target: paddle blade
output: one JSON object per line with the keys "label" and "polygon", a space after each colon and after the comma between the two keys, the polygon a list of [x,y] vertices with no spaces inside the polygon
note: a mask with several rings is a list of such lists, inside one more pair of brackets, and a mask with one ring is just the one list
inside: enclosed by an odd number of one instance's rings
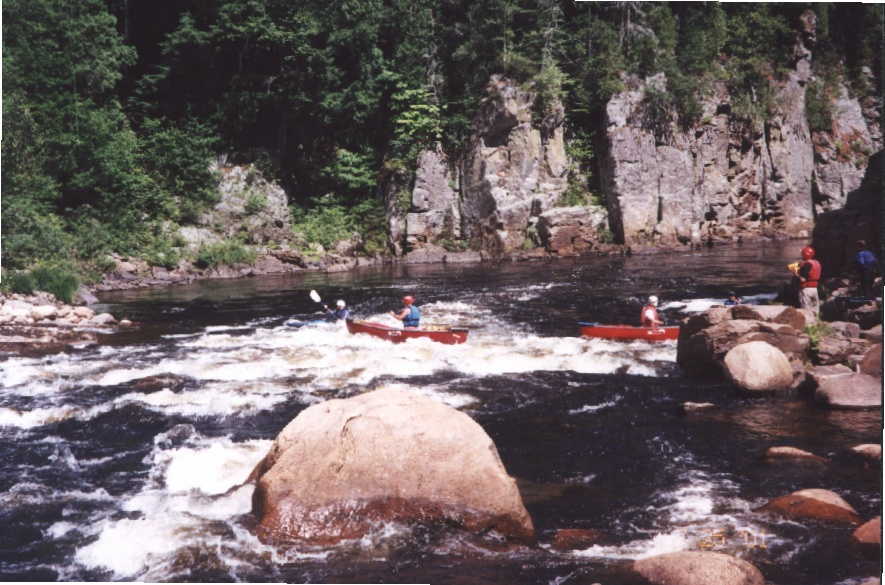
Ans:
{"label": "paddle blade", "polygon": [[319,295],[316,290],[311,290],[309,294],[311,299],[316,303],[320,303],[321,302],[321,298]]}

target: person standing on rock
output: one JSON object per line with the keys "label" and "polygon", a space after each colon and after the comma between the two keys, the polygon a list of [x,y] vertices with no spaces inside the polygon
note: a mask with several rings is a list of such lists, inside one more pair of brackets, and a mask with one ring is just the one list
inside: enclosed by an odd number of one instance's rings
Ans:
{"label": "person standing on rock", "polygon": [[347,320],[350,316],[349,310],[346,308],[346,304],[344,300],[340,299],[336,301],[336,309],[334,310],[330,309],[327,305],[323,305],[328,315],[328,320],[336,322],[343,320]]}
{"label": "person standing on rock", "polygon": [[868,298],[872,296],[872,287],[875,276],[878,269],[878,262],[874,254],[868,249],[865,240],[859,240],[856,242],[857,252],[855,258],[855,263],[858,269],[860,275],[861,291],[863,297]]}
{"label": "person standing on rock", "polygon": [[389,313],[397,319],[403,322],[404,328],[418,328],[420,323],[421,314],[417,307],[414,306],[414,298],[411,296],[405,296],[402,300],[404,306],[398,313],[393,311]]}
{"label": "person standing on rock", "polygon": [[648,303],[643,308],[641,312],[641,323],[643,327],[657,327],[663,325],[663,321],[659,317],[657,309],[658,301],[658,296],[652,295],[648,299]]}
{"label": "person standing on rock", "polygon": [[822,269],[820,262],[815,259],[815,250],[810,246],[806,246],[801,251],[801,258],[796,275],[799,281],[799,301],[800,307],[811,310],[815,317],[818,318],[819,314],[820,303],[818,289],[818,282],[820,278]]}

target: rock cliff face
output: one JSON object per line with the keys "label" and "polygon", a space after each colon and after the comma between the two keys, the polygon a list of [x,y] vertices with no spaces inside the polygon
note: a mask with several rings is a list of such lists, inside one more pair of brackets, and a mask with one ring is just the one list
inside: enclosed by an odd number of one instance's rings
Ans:
{"label": "rock cliff face", "polygon": [[282,243],[290,241],[293,237],[291,216],[285,191],[279,185],[267,181],[253,165],[243,166],[230,166],[216,163],[212,168],[220,174],[219,199],[215,206],[200,216],[194,226],[180,227],[180,234],[190,248],[197,249],[202,245],[241,235],[250,244]]}
{"label": "rock cliff face", "polygon": [[879,152],[870,159],[868,172],[859,186],[847,196],[844,207],[821,214],[813,233],[813,245],[821,262],[825,277],[836,276],[845,273],[851,273],[854,269],[854,257],[857,251],[854,243],[862,238],[881,261],[883,257],[881,235],[882,229],[883,167],[885,163],[885,152]]}
{"label": "rock cliff face", "polygon": [[488,94],[473,122],[473,134],[463,165],[463,185],[461,205],[462,233],[473,245],[494,254],[511,252],[523,246],[531,218],[553,207],[566,188],[568,167],[564,146],[563,127],[564,113],[560,105],[540,123],[533,121],[532,109],[536,96],[505,78],[493,76],[488,88]]}
{"label": "rock cliff face", "polygon": [[609,216],[616,239],[628,243],[687,243],[707,239],[731,240],[741,236],[809,237],[816,213],[842,207],[848,193],[859,185],[864,173],[868,154],[882,147],[880,134],[869,126],[878,119],[878,102],[864,98],[863,104],[842,88],[840,97],[833,104],[833,131],[811,133],[807,120],[805,90],[812,75],[810,66],[814,39],[814,15],[807,11],[802,17],[794,51],[794,68],[782,79],[772,81],[777,112],[760,124],[743,123],[734,113],[735,100],[721,82],[702,101],[703,114],[697,126],[682,130],[675,117],[650,123],[648,94],[667,87],[663,74],[645,79],[625,78],[626,90],[614,96],[606,106],[604,158],[600,171],[609,206]]}

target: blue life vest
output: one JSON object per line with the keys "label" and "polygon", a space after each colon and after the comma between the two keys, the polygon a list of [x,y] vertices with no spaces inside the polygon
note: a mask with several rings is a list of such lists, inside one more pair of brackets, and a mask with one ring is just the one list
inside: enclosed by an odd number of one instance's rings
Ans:
{"label": "blue life vest", "polygon": [[413,306],[409,306],[410,312],[403,320],[403,325],[406,327],[418,327],[421,316],[421,314],[417,307]]}
{"label": "blue life vest", "polygon": [[349,310],[345,308],[337,309],[333,311],[331,309],[329,312],[329,321],[346,320],[349,316]]}
{"label": "blue life vest", "polygon": [[864,268],[871,268],[876,266],[877,262],[876,258],[874,254],[868,250],[862,250],[857,253],[856,258],[857,264]]}

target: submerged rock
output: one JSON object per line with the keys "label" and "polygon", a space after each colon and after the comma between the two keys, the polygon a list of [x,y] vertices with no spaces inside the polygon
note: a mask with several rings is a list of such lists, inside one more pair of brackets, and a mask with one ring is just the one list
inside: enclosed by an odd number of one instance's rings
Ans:
{"label": "submerged rock", "polygon": [[386,521],[454,524],[472,533],[494,530],[511,541],[533,542],[534,528],[513,478],[507,475],[493,442],[475,421],[455,409],[415,393],[398,389],[384,389],[341,400],[331,400],[307,408],[282,430],[270,450],[249,476],[257,482],[253,498],[253,512],[258,518],[257,534],[265,543],[304,542],[323,544],[361,537]]}
{"label": "submerged rock", "polygon": [[599,531],[591,529],[558,529],[555,534],[551,545],[553,549],[561,551],[585,549],[606,540],[605,535]]}
{"label": "submerged rock", "polygon": [[836,493],[828,490],[820,489],[807,489],[794,492],[788,495],[777,498],[762,506],[758,511],[772,513],[795,519],[807,519],[849,524],[860,524],[860,518],[855,510]]}
{"label": "submerged rock", "polygon": [[768,459],[790,459],[809,460],[819,462],[826,462],[827,459],[804,450],[788,446],[774,446],[776,447],[771,447],[766,451],[765,456]]}
{"label": "submerged rock", "polygon": [[765,585],[765,579],[759,570],[748,562],[722,553],[710,552],[683,551],[649,557],[634,562],[633,569],[653,585]]}

